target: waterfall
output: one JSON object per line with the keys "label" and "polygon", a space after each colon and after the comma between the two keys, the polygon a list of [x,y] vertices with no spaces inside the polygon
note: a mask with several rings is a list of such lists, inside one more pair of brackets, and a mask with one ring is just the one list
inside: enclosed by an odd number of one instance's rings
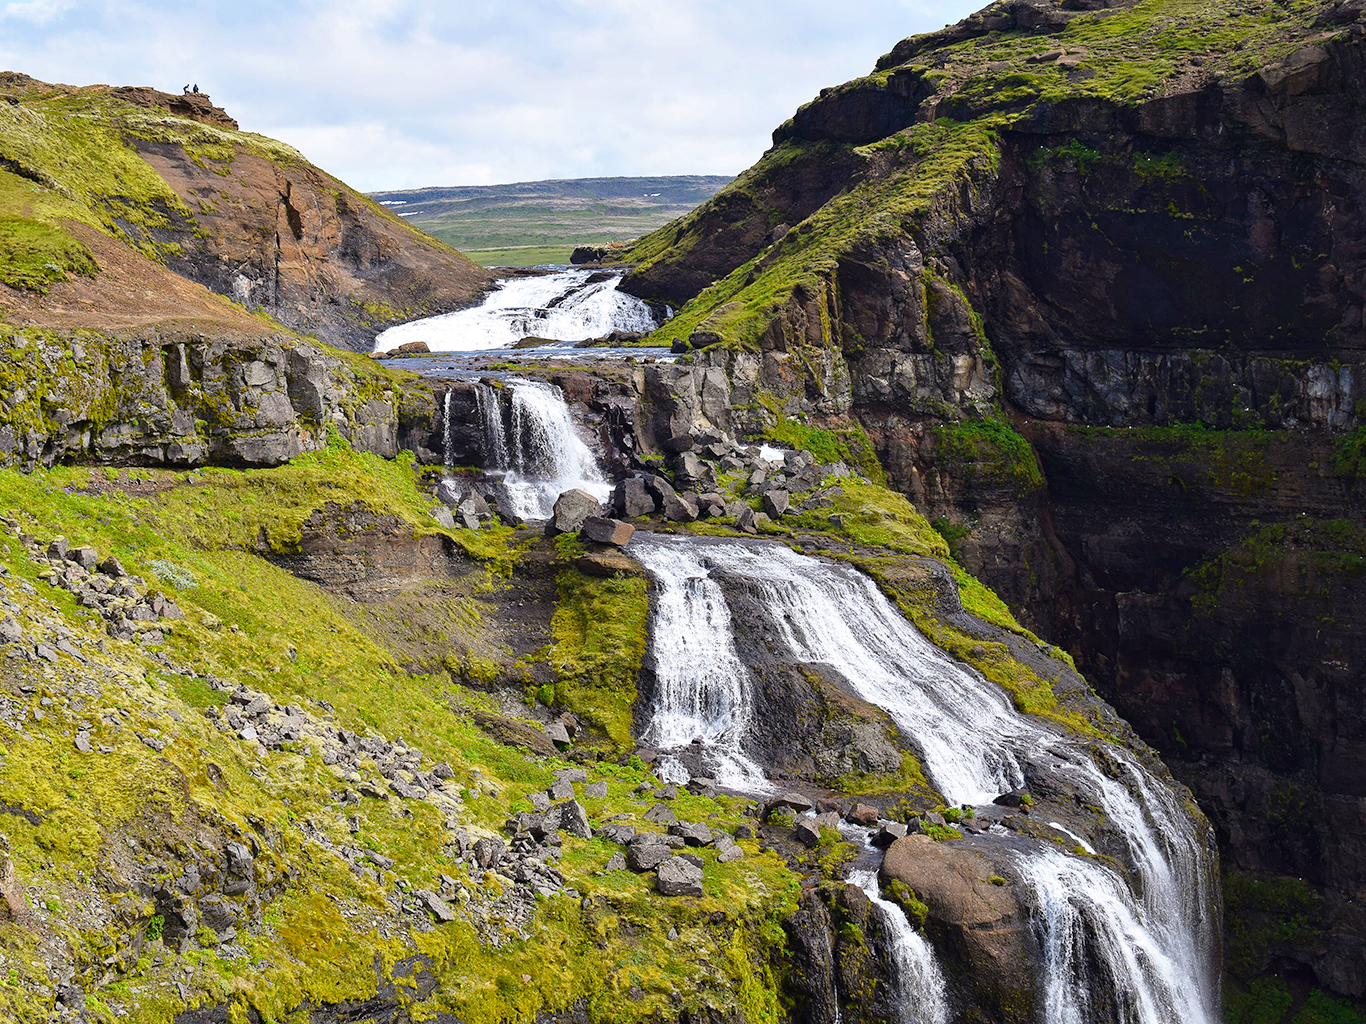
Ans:
{"label": "waterfall", "polygon": [[[665,561],[659,551],[684,551],[699,590],[711,581],[722,604],[727,593],[741,593],[767,613],[766,638],[798,663],[817,664],[842,677],[850,691],[884,709],[921,750],[926,773],[948,802],[982,804],[1001,792],[1022,786],[1027,773],[1056,773],[1102,813],[1107,827],[1122,836],[1126,862],[1135,876],[1132,888],[1103,862],[1011,838],[1008,848],[1038,906],[1034,923],[1044,952],[1044,1018],[1052,1024],[1112,1021],[1127,1024],[1214,1024],[1218,991],[1212,969],[1216,920],[1207,910],[1211,896],[1204,848],[1174,793],[1121,748],[1108,746],[1094,755],[1083,741],[1016,711],[1004,691],[929,643],[865,575],[848,566],[800,555],[780,545],[758,542],[710,542],[637,536],[630,551],[648,569]],[[709,613],[718,624],[730,617],[718,607]],[[705,674],[694,670],[691,677],[699,687]],[[667,627],[657,616],[655,633]]]}
{"label": "waterfall", "polygon": [[[762,793],[770,789],[761,768],[742,752],[741,741],[751,723],[751,675],[736,652],[728,607],[720,589],[687,545],[633,545],[631,552],[656,582],[656,607],[651,642],[656,681],[651,717],[641,740],[666,752],[676,751],[700,740],[702,764],[723,787]],[[668,781],[687,782],[690,774],[674,756],[660,766]]]}
{"label": "waterfall", "polygon": [[476,408],[480,418],[483,430],[485,468],[495,470],[505,470],[509,468],[507,437],[497,391],[490,385],[481,382],[474,385]]}
{"label": "waterfall", "polygon": [[560,388],[541,382],[513,378],[502,391],[509,395],[506,421],[499,390],[482,382],[475,385],[476,405],[484,428],[486,469],[503,473],[503,486],[509,498],[512,511],[523,519],[547,519],[552,515],[554,500],[564,491],[578,487],[604,502],[612,490],[590,448],[581,440]]}
{"label": "waterfall", "polygon": [[892,978],[895,989],[895,1024],[948,1024],[949,1014],[946,998],[946,984],[931,945],[911,925],[898,905],[881,897],[876,871],[865,870],[850,873],[849,883],[858,886],[868,897],[887,937],[887,955],[892,971]]}
{"label": "waterfall", "polygon": [[375,352],[385,352],[406,343],[424,341],[432,352],[459,352],[509,348],[528,335],[565,342],[603,337],[615,331],[650,332],[659,325],[648,303],[618,290],[620,276],[582,270],[567,270],[543,275],[502,280],[479,306],[399,325],[382,332],[376,339]]}

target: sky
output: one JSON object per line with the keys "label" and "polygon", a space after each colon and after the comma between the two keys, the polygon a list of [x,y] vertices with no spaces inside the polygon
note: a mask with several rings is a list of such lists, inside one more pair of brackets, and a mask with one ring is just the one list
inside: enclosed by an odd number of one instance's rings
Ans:
{"label": "sky", "polygon": [[279,138],[354,187],[365,191],[616,175],[735,174],[752,164],[770,144],[772,130],[822,89],[871,72],[878,57],[907,35],[941,28],[982,6],[987,0],[481,0],[425,3],[406,0],[245,0],[225,4],[198,0],[0,0],[0,68],[66,84],[150,85],[170,92],[195,83],[248,130]]}

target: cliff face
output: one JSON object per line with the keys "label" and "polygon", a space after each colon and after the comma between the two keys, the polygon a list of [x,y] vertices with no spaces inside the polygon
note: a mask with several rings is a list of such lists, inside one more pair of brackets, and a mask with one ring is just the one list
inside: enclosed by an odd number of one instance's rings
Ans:
{"label": "cliff face", "polygon": [[[1361,612],[1366,549],[1361,453],[1366,403],[1366,233],[1361,220],[1366,191],[1366,28],[1359,3],[1058,5],[1035,0],[995,4],[956,27],[898,44],[870,77],[825,92],[775,132],[775,148],[712,203],[640,243],[628,289],[678,302],[678,281],[695,294],[659,339],[687,338],[755,398],[735,415],[771,426],[797,420],[866,430],[892,482],[936,522],[965,566],[992,584],[1028,625],[1076,653],[1079,667],[1191,785],[1218,828],[1230,877],[1230,967],[1242,981],[1269,967],[1308,966],[1325,988],[1366,995],[1362,796],[1366,791],[1366,623]],[[1265,895],[1289,877],[1312,883],[1290,910]],[[1300,906],[1311,927],[1280,927]]]}
{"label": "cliff face", "polygon": [[[131,322],[147,321],[162,289],[120,289],[107,281],[139,255],[155,265],[144,274],[173,273],[293,329],[341,347],[364,351],[384,326],[465,306],[492,281],[488,272],[318,169],[287,145],[237,130],[236,122],[204,96],[175,96],[144,88],[52,86],[13,72],[0,75],[0,303],[40,326],[56,326],[60,310],[75,303],[85,314]],[[82,291],[99,293],[89,305],[79,302]],[[203,316],[203,302],[193,302],[188,315]],[[233,317],[225,302],[216,317]]]}

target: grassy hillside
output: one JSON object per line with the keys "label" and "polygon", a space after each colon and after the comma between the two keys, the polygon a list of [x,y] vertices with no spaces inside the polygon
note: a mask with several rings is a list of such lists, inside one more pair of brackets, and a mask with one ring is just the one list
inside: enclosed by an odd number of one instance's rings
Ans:
{"label": "grassy hillside", "polygon": [[460,250],[487,266],[565,263],[573,246],[628,240],[646,234],[686,213],[710,197],[732,179],[718,176],[668,176],[554,180],[491,186],[438,187],[373,193],[373,197],[413,225]]}

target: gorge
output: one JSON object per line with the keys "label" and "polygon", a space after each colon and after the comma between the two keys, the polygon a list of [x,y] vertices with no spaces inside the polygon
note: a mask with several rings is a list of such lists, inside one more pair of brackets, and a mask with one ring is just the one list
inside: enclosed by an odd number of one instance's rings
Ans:
{"label": "gorge", "polygon": [[[1360,224],[1361,5],[1005,0],[942,32],[899,42],[868,78],[827,90],[782,125],[761,161],[686,217],[635,243],[619,264],[496,280],[272,141],[240,132],[218,108],[169,111],[154,93],[0,78],[0,525],[0,1012],[16,1020],[626,1022],[1352,1022],[1366,997],[1363,804]],[[370,359],[415,339],[450,359]],[[611,338],[611,358],[574,358],[570,344]],[[560,342],[554,362],[514,347],[525,338]],[[90,150],[111,154],[88,178],[75,175]]]}

